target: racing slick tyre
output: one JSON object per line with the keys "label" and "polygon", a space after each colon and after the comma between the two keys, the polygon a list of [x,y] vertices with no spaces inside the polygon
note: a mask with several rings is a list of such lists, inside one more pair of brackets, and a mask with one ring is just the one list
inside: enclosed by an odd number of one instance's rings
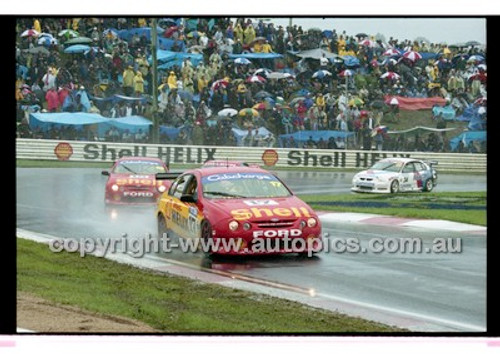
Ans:
{"label": "racing slick tyre", "polygon": [[390,186],[390,190],[391,194],[394,194],[399,192],[399,181],[395,180],[391,182]]}
{"label": "racing slick tyre", "polygon": [[157,238],[160,239],[165,235],[167,238],[169,237],[167,228],[166,227],[165,220],[163,216],[163,215],[159,214],[157,220]]}
{"label": "racing slick tyre", "polygon": [[434,182],[432,178],[430,178],[425,181],[423,189],[424,192],[430,192],[432,191],[434,186]]}
{"label": "racing slick tyre", "polygon": [[213,250],[212,235],[212,227],[209,221],[205,220],[203,220],[200,227],[201,231],[201,241],[200,246],[205,255],[210,257],[214,254]]}

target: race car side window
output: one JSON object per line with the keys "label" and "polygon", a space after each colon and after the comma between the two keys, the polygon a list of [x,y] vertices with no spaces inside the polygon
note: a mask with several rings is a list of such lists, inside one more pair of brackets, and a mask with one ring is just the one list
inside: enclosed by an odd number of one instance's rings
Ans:
{"label": "race car side window", "polygon": [[182,176],[177,179],[179,180],[176,180],[176,186],[174,190],[173,188],[173,193],[172,195],[176,198],[180,199],[180,198],[183,194],[184,190],[186,186],[186,183],[190,180],[192,176],[190,175],[185,175],[187,176]]}
{"label": "race car side window", "polygon": [[413,173],[414,171],[414,165],[411,161],[410,163],[407,163],[404,167],[402,173]]}
{"label": "race car side window", "polygon": [[427,170],[427,168],[423,163],[417,162],[419,163],[415,163],[415,168],[417,172],[423,171]]}
{"label": "race car side window", "polygon": [[194,176],[190,176],[192,177],[186,185],[184,193],[184,195],[188,195],[193,197],[196,201],[197,197],[197,180]]}

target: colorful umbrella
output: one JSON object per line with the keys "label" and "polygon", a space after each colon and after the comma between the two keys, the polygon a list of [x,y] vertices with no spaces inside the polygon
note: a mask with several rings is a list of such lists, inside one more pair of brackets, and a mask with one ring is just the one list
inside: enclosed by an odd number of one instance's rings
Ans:
{"label": "colorful umbrella", "polygon": [[398,102],[397,98],[393,97],[390,97],[384,101],[386,104],[391,105],[398,105],[399,107],[399,100]]}
{"label": "colorful umbrella", "polygon": [[369,39],[365,39],[361,41],[360,40],[359,45],[367,47],[372,48],[376,47],[377,43],[376,42]]}
{"label": "colorful umbrella", "polygon": [[398,55],[397,56],[401,55],[401,54],[398,50],[394,48],[391,48],[384,51],[382,55],[385,56],[394,56]]}
{"label": "colorful umbrella", "polygon": [[385,79],[391,80],[395,80],[400,79],[400,75],[394,72],[389,71],[381,75],[380,78]]}
{"label": "colorful umbrella", "polygon": [[484,83],[485,82],[487,81],[487,77],[486,73],[482,72],[478,72],[480,73],[476,73],[469,76],[468,80],[472,81],[474,80],[478,80]]}
{"label": "colorful umbrella", "polygon": [[270,69],[264,68],[260,68],[254,71],[253,75],[257,75],[262,76],[267,78],[268,76],[272,71]]}
{"label": "colorful umbrella", "polygon": [[312,78],[317,78],[321,79],[327,76],[332,76],[332,73],[326,70],[319,70],[314,73],[313,72]]}
{"label": "colorful umbrella", "polygon": [[244,65],[250,65],[252,62],[249,60],[245,58],[243,58],[239,57],[241,58],[236,58],[234,61],[235,64]]}
{"label": "colorful umbrella", "polygon": [[358,97],[353,97],[348,103],[349,106],[362,106],[364,103],[364,101]]}
{"label": "colorful umbrella", "polygon": [[258,110],[270,110],[274,107],[267,101],[263,101],[254,105],[252,108]]}
{"label": "colorful umbrella", "polygon": [[259,112],[256,109],[252,108],[243,108],[245,109],[241,109],[238,114],[240,116],[254,117],[258,117],[259,116]]}
{"label": "colorful umbrella", "polygon": [[73,38],[79,37],[79,33],[76,31],[70,29],[67,29],[60,31],[58,34],[59,37]]}
{"label": "colorful umbrella", "polygon": [[371,134],[372,137],[376,136],[378,134],[383,134],[387,133],[388,129],[388,127],[386,126],[378,126],[374,128],[373,127]]}
{"label": "colorful umbrella", "polygon": [[86,45],[78,44],[74,44],[76,45],[72,45],[64,49],[64,53],[73,54],[77,54],[84,53],[90,50],[90,46]]}
{"label": "colorful umbrella", "polygon": [[235,109],[228,107],[229,108],[225,108],[218,112],[218,116],[225,117],[229,117],[236,116],[238,113],[239,112]]}
{"label": "colorful umbrella", "polygon": [[412,62],[416,62],[418,60],[422,59],[422,55],[419,53],[415,51],[408,51],[403,54],[403,58],[404,58]]}
{"label": "colorful umbrella", "polygon": [[341,77],[344,77],[353,76],[353,72],[351,70],[347,69],[344,70],[339,73],[340,78]]}
{"label": "colorful umbrella", "polygon": [[226,80],[220,79],[221,80],[216,80],[211,86],[212,91],[215,91],[221,87],[226,88],[229,84],[230,83]]}
{"label": "colorful umbrella", "polygon": [[481,105],[486,103],[487,102],[487,98],[485,97],[481,97],[477,99],[474,102],[475,105]]}
{"label": "colorful umbrella", "polygon": [[19,36],[24,37],[37,37],[40,33],[37,31],[33,29],[29,29],[22,32],[23,33]]}
{"label": "colorful umbrella", "polygon": [[257,75],[253,75],[249,77],[246,80],[247,83],[256,83],[254,82],[261,83],[265,83],[267,80],[261,76]]}
{"label": "colorful umbrella", "polygon": [[65,45],[80,44],[89,44],[93,42],[94,41],[90,38],[86,37],[77,37],[70,39],[64,43]]}
{"label": "colorful umbrella", "polygon": [[272,72],[267,75],[268,80],[269,79],[292,79],[296,78],[291,74],[289,73],[273,72]]}

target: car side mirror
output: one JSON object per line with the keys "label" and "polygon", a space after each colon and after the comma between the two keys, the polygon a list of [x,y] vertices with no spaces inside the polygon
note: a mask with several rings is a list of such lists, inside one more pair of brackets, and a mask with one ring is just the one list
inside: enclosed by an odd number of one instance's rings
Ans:
{"label": "car side mirror", "polygon": [[105,170],[101,171],[101,174],[105,176],[109,176],[110,175],[109,171]]}
{"label": "car side mirror", "polygon": [[180,197],[180,201],[186,203],[196,203],[196,200],[193,195],[183,195]]}

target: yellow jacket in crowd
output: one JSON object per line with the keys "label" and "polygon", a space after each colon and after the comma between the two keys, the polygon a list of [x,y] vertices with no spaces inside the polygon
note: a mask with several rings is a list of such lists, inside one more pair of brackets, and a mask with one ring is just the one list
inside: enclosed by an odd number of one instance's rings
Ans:
{"label": "yellow jacket in crowd", "polygon": [[206,76],[203,75],[199,76],[197,84],[198,84],[198,92],[201,92],[204,88],[208,86],[208,82],[210,82],[204,77]]}
{"label": "yellow jacket in crowd", "polygon": [[126,87],[133,87],[134,85],[134,81],[135,73],[131,66],[128,66],[123,73],[122,77],[123,81],[123,86]]}
{"label": "yellow jacket in crowd", "polygon": [[170,89],[176,89],[177,87],[177,78],[174,72],[172,71],[171,71],[168,78],[167,83]]}
{"label": "yellow jacket in crowd", "polygon": [[249,24],[245,29],[243,33],[244,35],[244,43],[248,45],[256,38],[256,34],[255,30],[251,24]]}
{"label": "yellow jacket in crowd", "polygon": [[137,93],[143,94],[144,92],[144,80],[141,72],[137,72],[137,73],[134,78],[134,91]]}
{"label": "yellow jacket in crowd", "polygon": [[34,30],[35,30],[40,33],[42,33],[41,25],[39,20],[37,19],[34,20],[34,24],[33,26]]}

